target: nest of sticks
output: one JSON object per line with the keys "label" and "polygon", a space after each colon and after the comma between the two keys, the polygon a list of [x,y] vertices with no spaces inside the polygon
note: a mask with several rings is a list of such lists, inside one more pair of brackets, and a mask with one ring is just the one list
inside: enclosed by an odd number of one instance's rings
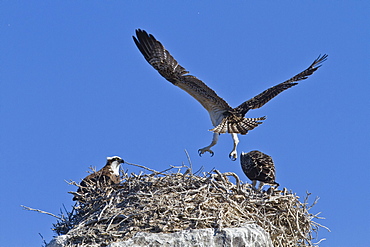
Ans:
{"label": "nest of sticks", "polygon": [[309,212],[310,208],[317,203],[317,198],[310,207],[307,202],[308,195],[302,203],[298,196],[286,190],[270,190],[266,192],[255,191],[249,183],[241,183],[237,175],[231,172],[222,173],[216,170],[206,173],[194,174],[188,169],[182,174],[182,170],[158,172],[147,168],[150,172],[145,174],[123,173],[122,181],[119,185],[111,187],[89,188],[90,192],[85,194],[84,201],[76,204],[71,212],[61,215],[53,230],[59,235],[67,235],[69,246],[104,246],[116,241],[123,241],[132,237],[136,232],[169,233],[189,229],[220,228],[238,227],[246,223],[256,223],[270,234],[274,246],[318,246],[311,241],[316,238],[316,234],[319,228],[324,227],[313,220],[322,218]]}

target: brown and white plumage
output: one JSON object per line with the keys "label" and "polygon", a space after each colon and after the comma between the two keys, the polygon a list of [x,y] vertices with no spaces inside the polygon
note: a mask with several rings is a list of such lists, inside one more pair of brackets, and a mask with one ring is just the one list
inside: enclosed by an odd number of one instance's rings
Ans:
{"label": "brown and white plumage", "polygon": [[119,172],[120,164],[125,162],[121,158],[117,156],[112,157],[107,157],[107,163],[103,168],[98,171],[91,174],[86,177],[81,181],[80,186],[77,191],[77,196],[76,193],[73,199],[75,202],[76,200],[81,201],[82,195],[92,190],[88,188],[104,187],[109,186],[120,183],[120,176]]}
{"label": "brown and white plumage", "polygon": [[213,152],[210,148],[216,144],[218,140],[218,135],[222,133],[231,133],[234,143],[234,147],[229,157],[235,160],[237,157],[236,149],[239,141],[237,135],[238,134],[246,135],[250,129],[251,130],[258,126],[265,117],[255,118],[244,118],[245,114],[251,109],[256,109],[261,107],[281,92],[297,84],[296,81],[304,80],[319,68],[321,63],[326,60],[327,55],[319,56],[307,69],[288,80],[266,90],[265,91],[235,108],[230,107],[228,103],[220,97],[210,88],[200,80],[194,76],[188,74],[189,72],[177,62],[158,40],[152,35],[143,30],[136,29],[136,37],[133,37],[135,43],[147,62],[153,66],[164,78],[185,91],[197,100],[209,113],[214,128],[209,131],[214,131],[212,143],[208,146],[198,150],[200,155],[206,152],[210,152],[213,156]]}
{"label": "brown and white plumage", "polygon": [[242,169],[245,174],[252,182],[252,186],[255,188],[257,181],[260,181],[258,188],[258,190],[261,190],[264,184],[274,185],[275,186],[279,186],[279,184],[275,182],[275,168],[273,160],[270,156],[259,151],[255,150],[248,153],[241,152],[240,159]]}

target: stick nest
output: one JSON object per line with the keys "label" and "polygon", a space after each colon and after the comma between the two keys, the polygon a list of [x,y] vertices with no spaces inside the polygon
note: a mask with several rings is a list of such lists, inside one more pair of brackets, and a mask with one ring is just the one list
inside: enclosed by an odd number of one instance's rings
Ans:
{"label": "stick nest", "polygon": [[319,216],[311,214],[309,210],[317,201],[317,200],[309,207],[307,201],[308,195],[304,202],[300,202],[298,196],[284,189],[280,191],[259,192],[252,188],[250,184],[241,183],[237,175],[231,172],[221,173],[216,170],[200,175],[192,174],[189,169],[183,174],[180,169],[176,172],[158,172],[148,169],[152,172],[148,174],[123,174],[122,181],[119,185],[112,187],[89,188],[89,192],[84,195],[84,202],[80,202],[75,205],[72,212],[68,212],[60,217],[53,230],[59,235],[68,235],[68,246],[104,246],[116,241],[123,241],[132,237],[136,232],[169,233],[189,229],[238,227],[246,223],[256,223],[270,234],[274,246],[318,246],[312,243],[315,234],[321,225],[312,220]]}

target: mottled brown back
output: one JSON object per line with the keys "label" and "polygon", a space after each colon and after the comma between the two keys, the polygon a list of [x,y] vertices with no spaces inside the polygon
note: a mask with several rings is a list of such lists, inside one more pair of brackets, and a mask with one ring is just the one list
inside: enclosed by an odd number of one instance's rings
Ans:
{"label": "mottled brown back", "polygon": [[273,160],[270,156],[259,151],[255,150],[248,153],[242,153],[240,157],[242,170],[251,181],[255,180],[270,184],[277,184],[275,181],[275,169]]}

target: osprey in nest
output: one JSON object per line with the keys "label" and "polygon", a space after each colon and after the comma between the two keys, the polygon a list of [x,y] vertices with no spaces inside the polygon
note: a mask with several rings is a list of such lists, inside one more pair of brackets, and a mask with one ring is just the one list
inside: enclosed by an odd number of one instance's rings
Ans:
{"label": "osprey in nest", "polygon": [[123,159],[117,156],[107,157],[107,162],[105,166],[100,170],[91,174],[86,177],[81,181],[80,186],[77,191],[77,193],[72,193],[74,194],[73,201],[83,201],[82,196],[95,188],[109,186],[120,183],[120,176],[119,169],[121,163],[124,163]]}
{"label": "osprey in nest", "polygon": [[251,130],[258,126],[265,117],[255,118],[246,118],[244,117],[249,110],[256,109],[261,107],[273,98],[285,90],[299,83],[295,82],[306,79],[317,70],[322,62],[326,60],[327,55],[319,56],[307,69],[286,81],[281,83],[266,90],[235,108],[233,108],[204,83],[196,77],[188,74],[189,72],[177,62],[158,40],[152,35],[143,30],[136,29],[136,37],[133,38],[136,45],[146,60],[151,65],[167,80],[185,91],[197,100],[209,113],[214,128],[209,131],[214,132],[211,144],[198,150],[200,156],[208,151],[213,156],[214,152],[210,149],[217,143],[219,134],[224,133],[230,133],[234,142],[234,146],[228,157],[235,161],[237,157],[237,146],[239,142],[237,134],[245,135]]}
{"label": "osprey in nest", "polygon": [[240,158],[241,165],[242,169],[245,174],[252,182],[252,186],[255,188],[257,181],[260,181],[258,188],[259,192],[265,184],[273,186],[279,186],[279,184],[275,182],[275,168],[273,160],[270,156],[259,151],[252,151],[248,153],[242,152]]}

